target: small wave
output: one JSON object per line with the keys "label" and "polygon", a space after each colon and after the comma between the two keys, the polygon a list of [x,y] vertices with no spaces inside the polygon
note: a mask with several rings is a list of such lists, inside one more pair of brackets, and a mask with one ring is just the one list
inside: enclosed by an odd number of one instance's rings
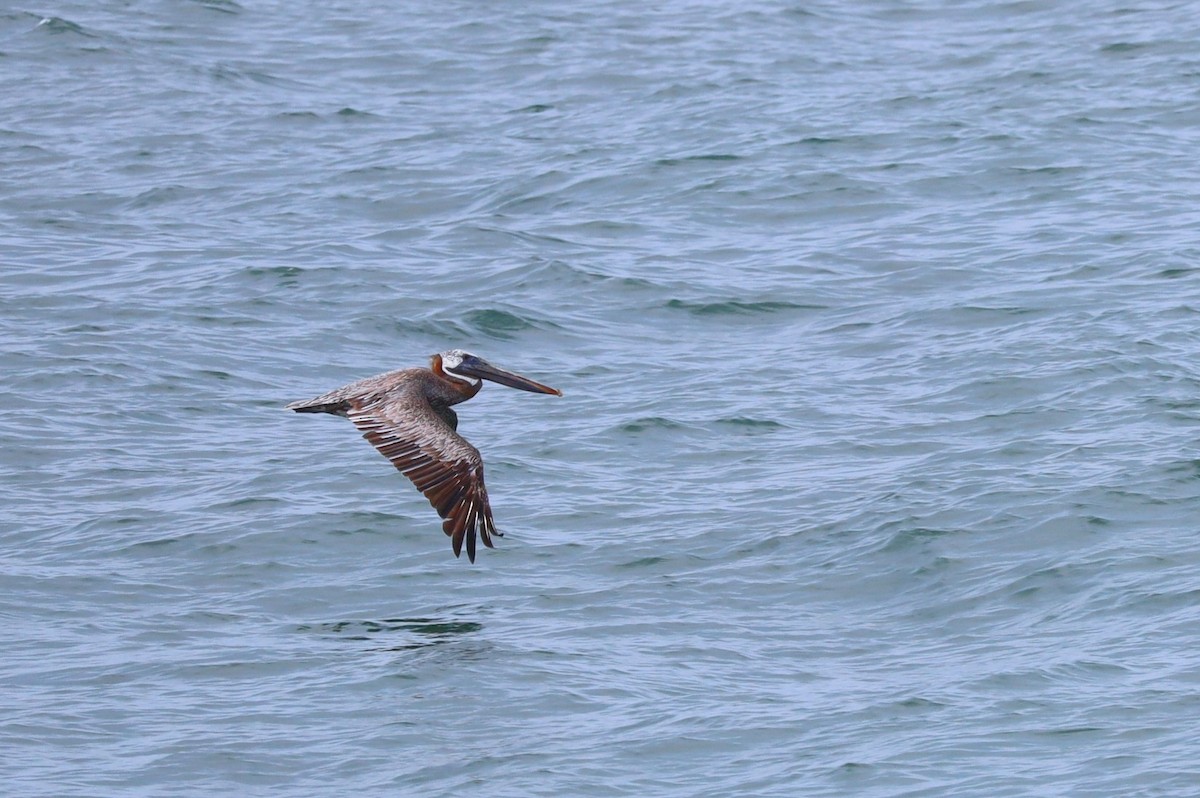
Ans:
{"label": "small wave", "polygon": [[283,284],[294,285],[297,281],[307,270],[296,266],[278,265],[276,266],[252,266],[243,270],[242,274],[248,277],[257,278],[262,277],[280,280]]}
{"label": "small wave", "polygon": [[922,527],[918,526],[909,527],[905,526],[892,534],[883,544],[881,550],[887,552],[902,551],[929,541],[934,540],[950,535],[956,534],[959,530]]}
{"label": "small wave", "polygon": [[751,302],[734,300],[718,302],[696,302],[674,299],[664,304],[667,309],[684,310],[694,315],[701,316],[728,315],[734,314],[745,315],[764,313],[774,313],[791,310],[816,310],[825,309],[823,305],[768,300]]}
{"label": "small wave", "polygon": [[431,618],[417,617],[415,618],[393,618],[378,620],[357,620],[332,622],[319,624],[315,627],[305,625],[298,628],[302,631],[318,630],[333,633],[354,632],[359,631],[373,634],[395,632],[417,632],[429,634],[458,634],[476,632],[483,628],[482,624],[475,622],[457,622]]}
{"label": "small wave", "polygon": [[722,425],[750,430],[762,430],[787,429],[787,425],[770,419],[763,419],[743,417],[730,417],[716,420],[716,424]]}
{"label": "small wave", "polygon": [[416,637],[411,644],[398,647],[402,649],[415,649],[447,642],[458,636],[473,634],[483,629],[482,623],[470,621],[454,621],[432,618],[416,617],[412,618],[393,618],[378,620],[354,620],[330,622],[310,625],[306,624],[296,627],[297,631],[304,633],[312,632],[341,639],[357,641],[368,641],[384,635],[406,635]]}
{"label": "small wave", "polygon": [[659,159],[655,163],[660,166],[675,166],[695,162],[703,162],[708,161],[717,162],[738,161],[743,159],[742,156],[731,154],[706,154],[682,157],[683,158],[671,158]]}
{"label": "small wave", "polygon": [[660,564],[667,561],[667,558],[662,556],[647,556],[626,562],[620,563],[615,566],[618,569],[631,569],[648,567]]}
{"label": "small wave", "polygon": [[187,198],[194,193],[193,189],[186,186],[175,184],[169,184],[149,189],[138,194],[126,203],[127,207],[131,209],[146,209],[172,203]]}
{"label": "small wave", "polygon": [[227,64],[218,64],[206,70],[206,74],[218,83],[222,83],[238,85],[255,84],[287,88],[299,88],[303,85],[291,79],[277,77],[264,71],[240,68]]}
{"label": "small wave", "polygon": [[[645,277],[606,273],[596,269],[585,268],[561,259],[547,259],[537,258],[498,272],[492,277],[493,285],[520,288],[553,288],[570,291],[592,286],[607,286],[617,288],[650,288],[658,290],[662,287],[652,280]],[[532,241],[539,242],[536,237],[510,231],[498,231],[517,237],[525,237]]]}
{"label": "small wave", "polygon": [[72,34],[82,36],[89,38],[96,38],[96,34],[87,31],[83,26],[60,17],[53,16],[40,19],[36,26],[37,29],[53,34]]}
{"label": "small wave", "polygon": [[638,433],[653,429],[678,429],[684,426],[679,423],[666,418],[655,416],[639,419],[621,424],[617,429],[622,432]]}
{"label": "small wave", "polygon": [[810,136],[792,142],[788,142],[789,145],[798,145],[802,146],[809,145],[819,145],[844,143],[847,139],[814,136]]}
{"label": "small wave", "polygon": [[1036,167],[1016,166],[1008,167],[1008,171],[1021,175],[1052,176],[1081,174],[1086,171],[1084,167],[1080,166],[1040,166]]}
{"label": "small wave", "polygon": [[1103,46],[1099,48],[1099,52],[1109,54],[1123,54],[1130,53],[1147,48],[1151,45],[1146,43],[1130,42],[1115,42]]}
{"label": "small wave", "polygon": [[511,312],[498,309],[475,310],[466,314],[464,319],[469,328],[493,338],[505,340],[512,339],[515,333],[536,329],[542,329],[555,326],[544,321],[534,321]]}
{"label": "small wave", "polygon": [[206,9],[229,14],[238,14],[243,12],[243,7],[238,3],[233,0],[191,0],[196,4]]}

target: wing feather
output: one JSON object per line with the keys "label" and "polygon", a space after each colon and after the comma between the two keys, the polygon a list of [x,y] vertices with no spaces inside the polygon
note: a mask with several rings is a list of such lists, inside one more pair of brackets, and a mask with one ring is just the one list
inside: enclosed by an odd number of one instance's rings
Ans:
{"label": "wing feather", "polygon": [[455,556],[460,556],[464,542],[469,561],[475,561],[477,535],[486,547],[493,548],[492,536],[503,536],[495,527],[483,477],[483,463],[479,452],[447,423],[445,417],[420,398],[393,397],[385,401],[355,401],[346,414],[371,444],[393,463],[425,496],[443,519],[443,531],[450,537]]}

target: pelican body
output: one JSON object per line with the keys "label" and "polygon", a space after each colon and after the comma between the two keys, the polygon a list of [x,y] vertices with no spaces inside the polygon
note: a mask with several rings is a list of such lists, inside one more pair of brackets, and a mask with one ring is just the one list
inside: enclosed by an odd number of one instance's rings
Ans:
{"label": "pelican body", "polygon": [[328,413],[349,418],[368,441],[404,473],[427,498],[443,520],[443,531],[450,537],[455,557],[460,556],[465,541],[469,561],[475,561],[477,533],[486,547],[493,548],[492,536],[503,536],[495,527],[484,481],[482,459],[478,450],[457,433],[457,416],[451,407],[472,398],[479,392],[484,379],[521,390],[561,396],[561,391],[497,367],[463,350],[456,349],[432,355],[430,368],[402,369],[367,378],[306,401],[293,402],[285,407],[299,413]]}

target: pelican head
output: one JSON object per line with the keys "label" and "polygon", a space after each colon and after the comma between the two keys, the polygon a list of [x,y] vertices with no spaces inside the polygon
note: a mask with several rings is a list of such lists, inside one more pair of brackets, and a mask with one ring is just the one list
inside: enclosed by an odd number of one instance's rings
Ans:
{"label": "pelican head", "polygon": [[460,381],[471,386],[479,385],[481,378],[510,387],[527,391],[562,396],[561,391],[492,365],[484,359],[460,349],[454,349],[431,356],[433,370],[453,380]]}

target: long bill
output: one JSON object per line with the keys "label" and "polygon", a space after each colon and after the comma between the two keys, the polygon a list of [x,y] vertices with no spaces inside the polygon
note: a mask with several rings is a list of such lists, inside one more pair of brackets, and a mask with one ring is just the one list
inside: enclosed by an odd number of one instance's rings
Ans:
{"label": "long bill", "polygon": [[563,396],[561,391],[512,372],[497,367],[478,357],[471,357],[458,366],[457,372],[488,380],[513,388],[531,392]]}

